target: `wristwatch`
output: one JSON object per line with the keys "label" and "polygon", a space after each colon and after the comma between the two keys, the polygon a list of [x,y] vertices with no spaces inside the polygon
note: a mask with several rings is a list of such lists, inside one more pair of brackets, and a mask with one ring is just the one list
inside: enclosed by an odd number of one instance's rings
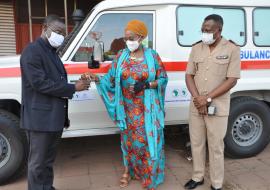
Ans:
{"label": "wristwatch", "polygon": [[207,98],[207,102],[209,105],[212,101],[212,98],[210,97]]}

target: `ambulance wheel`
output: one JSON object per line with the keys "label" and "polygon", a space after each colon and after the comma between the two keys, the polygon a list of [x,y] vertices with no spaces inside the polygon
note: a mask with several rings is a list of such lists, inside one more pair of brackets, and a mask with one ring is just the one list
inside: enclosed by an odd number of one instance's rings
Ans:
{"label": "ambulance wheel", "polygon": [[248,97],[237,97],[239,98],[232,99],[230,113],[228,123],[228,127],[226,136],[224,140],[225,146],[225,154],[233,158],[245,158],[254,156],[261,152],[267,145],[270,140],[270,109],[267,104],[254,98]]}
{"label": "ambulance wheel", "polygon": [[26,138],[25,140],[24,134],[19,127],[19,118],[16,116],[4,110],[0,110],[0,184],[6,183],[8,180],[13,179],[19,176],[23,172],[26,165],[26,158],[27,152],[25,147],[26,143]]}

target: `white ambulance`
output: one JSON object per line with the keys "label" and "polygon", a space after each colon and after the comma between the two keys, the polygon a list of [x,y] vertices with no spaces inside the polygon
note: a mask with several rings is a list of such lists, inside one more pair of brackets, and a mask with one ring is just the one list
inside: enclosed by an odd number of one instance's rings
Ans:
{"label": "white ambulance", "polygon": [[[77,81],[82,73],[89,71],[88,66],[91,61],[92,54],[95,58],[104,53],[104,60],[100,63],[99,67],[90,71],[103,75],[109,70],[111,61],[119,49],[125,46],[122,38],[124,34],[124,27],[129,20],[139,19],[145,22],[149,30],[148,36],[143,44],[156,50],[162,58],[169,77],[169,81],[166,93],[166,124],[182,126],[188,124],[189,103],[191,98],[184,81],[185,70],[192,44],[200,40],[201,36],[201,24],[207,15],[215,13],[221,15],[224,20],[224,26],[222,34],[226,39],[232,40],[241,47],[241,78],[231,92],[231,107],[228,128],[225,143],[227,155],[240,158],[256,155],[263,150],[270,140],[270,16],[270,0],[207,0],[203,1],[197,0],[107,0],[100,3],[90,12],[82,23],[69,37],[61,53],[61,58],[68,73],[69,82]],[[0,59],[0,182],[3,182],[22,170],[26,158],[25,139],[19,127],[21,92],[21,84],[19,62],[19,56],[14,57],[4,57]],[[72,126],[64,132],[63,137],[76,137],[112,134],[120,132],[108,116],[103,103],[98,94],[93,83],[89,91],[77,92],[69,103],[69,114]],[[99,52],[102,48],[103,52]]]}

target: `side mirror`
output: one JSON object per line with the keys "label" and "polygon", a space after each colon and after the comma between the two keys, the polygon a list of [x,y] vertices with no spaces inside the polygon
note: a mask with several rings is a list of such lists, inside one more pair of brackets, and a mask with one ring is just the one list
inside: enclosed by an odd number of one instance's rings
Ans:
{"label": "side mirror", "polygon": [[99,68],[100,64],[98,60],[97,62],[94,58],[94,56],[92,53],[90,60],[88,62],[88,68],[91,69],[95,69]]}

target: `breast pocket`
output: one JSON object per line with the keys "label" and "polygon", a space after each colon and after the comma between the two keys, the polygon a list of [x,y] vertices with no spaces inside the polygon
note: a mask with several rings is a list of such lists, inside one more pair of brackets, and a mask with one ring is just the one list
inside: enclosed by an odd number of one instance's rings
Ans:
{"label": "breast pocket", "polygon": [[196,73],[202,73],[204,68],[205,63],[204,65],[204,59],[200,58],[196,58],[198,59],[194,59],[194,64]]}
{"label": "breast pocket", "polygon": [[214,75],[225,76],[226,76],[229,63],[229,59],[230,61],[229,57],[221,59],[215,58],[214,57],[213,63],[211,69],[211,70]]}

